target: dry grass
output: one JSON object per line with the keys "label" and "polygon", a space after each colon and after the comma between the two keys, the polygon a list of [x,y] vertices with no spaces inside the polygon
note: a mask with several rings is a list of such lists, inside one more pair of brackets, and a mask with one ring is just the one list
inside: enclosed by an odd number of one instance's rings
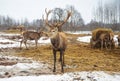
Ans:
{"label": "dry grass", "polygon": [[[82,71],[91,71],[95,70],[100,71],[98,70],[103,71],[109,71],[120,72],[120,49],[108,50],[102,50],[102,51],[98,49],[91,49],[89,45],[85,43],[75,42],[75,39],[71,40],[71,42],[69,42],[68,47],[65,53],[65,62],[66,66],[65,67],[65,72],[69,72]],[[51,65],[52,68],[53,64],[53,57],[52,50],[50,45],[42,45],[41,47],[40,45],[38,49],[32,48],[34,47],[29,48],[29,50],[24,49],[20,50],[17,49],[16,54],[18,56],[23,56],[28,58],[30,57],[34,59],[35,60],[41,61],[47,63]],[[76,38],[77,37],[76,35],[72,35],[72,37]],[[59,58],[59,54],[57,54],[57,59]],[[58,65],[60,64],[57,60]],[[74,44],[73,42],[74,40]]]}
{"label": "dry grass", "polygon": [[6,30],[3,32],[8,33],[17,34],[21,34],[20,30],[16,30],[10,29],[11,30]]}

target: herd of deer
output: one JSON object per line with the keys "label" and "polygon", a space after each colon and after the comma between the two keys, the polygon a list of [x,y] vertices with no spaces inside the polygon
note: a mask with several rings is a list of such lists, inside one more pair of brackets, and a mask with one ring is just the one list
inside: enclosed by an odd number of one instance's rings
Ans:
{"label": "herd of deer", "polygon": [[[100,35],[96,35],[97,37],[95,41],[92,37],[90,40],[91,49],[92,48],[99,47],[95,45],[99,45],[100,42],[101,51],[102,50],[104,46],[107,50],[109,46],[110,49],[114,47],[115,46],[114,38],[114,34],[112,33],[110,33],[106,32],[108,33],[101,33]],[[120,38],[118,37],[117,37],[118,39]],[[113,46],[113,47],[112,47],[112,46]]]}
{"label": "herd of deer", "polygon": [[[36,47],[37,49],[37,44],[40,37],[45,36],[50,37],[51,42],[52,46],[53,53],[54,59],[54,67],[53,72],[57,71],[56,70],[56,52],[59,51],[60,53],[60,57],[59,61],[61,62],[61,72],[64,72],[63,65],[64,67],[64,53],[66,49],[67,45],[67,38],[64,32],[62,32],[62,25],[66,23],[71,15],[72,13],[68,11],[67,16],[64,20],[64,21],[57,23],[52,23],[50,24],[48,20],[48,18],[49,14],[53,11],[51,10],[47,11],[47,9],[45,9],[46,16],[45,23],[49,28],[47,29],[49,29],[47,33],[42,31],[38,32],[29,31],[25,31],[22,33],[23,37],[20,43],[20,48],[21,48],[23,41],[26,47],[26,49],[28,49],[26,44],[27,40],[35,40]],[[101,44],[103,44],[104,41],[107,45],[108,41],[109,43],[113,40],[113,36],[111,39],[110,36],[111,35],[103,34],[100,36]],[[118,37],[119,45],[120,47],[120,34]],[[102,46],[104,45],[102,45],[100,46],[103,48]]]}

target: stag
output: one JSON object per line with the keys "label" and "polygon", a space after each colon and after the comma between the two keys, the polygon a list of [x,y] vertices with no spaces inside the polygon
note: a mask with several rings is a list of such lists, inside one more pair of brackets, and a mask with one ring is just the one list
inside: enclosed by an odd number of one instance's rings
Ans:
{"label": "stag", "polygon": [[55,23],[51,23],[53,24],[48,23],[48,18],[49,14],[53,11],[51,10],[47,11],[47,9],[45,9],[46,16],[45,23],[49,28],[49,36],[51,41],[53,53],[54,59],[54,67],[53,72],[56,72],[56,55],[57,51],[60,52],[60,57],[59,61],[61,62],[61,72],[64,72],[64,67],[63,69],[64,63],[64,53],[66,49],[67,45],[67,40],[66,36],[64,32],[62,32],[61,28],[63,24],[65,24],[71,15],[71,12],[68,12],[67,16],[64,20],[63,22]]}
{"label": "stag", "polygon": [[32,31],[24,31],[23,33],[22,31],[22,36],[23,36],[22,40],[20,42],[20,50],[23,42],[24,42],[26,49],[28,49],[27,44],[26,46],[27,40],[35,40],[36,48],[37,48],[38,41],[40,38],[40,37],[44,36],[48,36],[46,35],[48,34],[42,31],[38,32]]}

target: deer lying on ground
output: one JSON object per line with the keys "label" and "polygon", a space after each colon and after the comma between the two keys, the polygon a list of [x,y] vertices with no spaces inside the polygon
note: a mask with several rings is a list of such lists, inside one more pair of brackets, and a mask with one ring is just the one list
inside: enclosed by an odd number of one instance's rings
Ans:
{"label": "deer lying on ground", "polygon": [[30,31],[24,31],[23,33],[22,31],[22,36],[23,36],[22,40],[20,42],[20,50],[23,42],[24,42],[26,49],[28,49],[27,44],[26,46],[27,40],[35,40],[36,47],[37,49],[37,44],[39,39],[41,38],[39,37],[46,36],[48,35],[46,33],[42,31],[38,32]]}
{"label": "deer lying on ground", "polygon": [[63,22],[59,23],[54,23],[52,24],[48,23],[48,16],[51,12],[51,10],[50,10],[47,12],[46,8],[45,10],[46,14],[46,18],[45,23],[50,29],[49,30],[49,36],[51,41],[53,53],[54,59],[54,67],[53,72],[57,71],[56,70],[56,52],[59,51],[60,53],[60,57],[59,61],[61,62],[61,72],[64,72],[63,65],[64,67],[64,53],[66,49],[67,45],[67,40],[66,36],[64,32],[62,32],[61,28],[63,24],[67,22],[67,21],[71,15],[71,12],[68,12],[68,14],[66,18],[65,18]]}

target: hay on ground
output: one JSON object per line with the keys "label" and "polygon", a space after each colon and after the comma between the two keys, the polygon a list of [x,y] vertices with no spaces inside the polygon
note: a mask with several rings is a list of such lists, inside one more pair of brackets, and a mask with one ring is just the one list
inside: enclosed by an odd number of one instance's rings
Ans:
{"label": "hay on ground", "polygon": [[98,28],[92,31],[92,38],[93,40],[97,40],[100,36],[102,33],[113,33],[114,34],[112,30],[113,29],[107,28]]}
{"label": "hay on ground", "polygon": [[[99,40],[101,34],[104,34],[102,33],[107,34],[108,33],[113,35],[114,37],[114,34],[112,30],[113,29],[105,28],[98,28],[92,31],[92,39],[91,37],[92,42],[94,42],[95,42],[93,46],[91,45],[91,47],[93,47],[100,48],[101,46],[101,44]],[[113,49],[115,45],[113,41],[112,43],[112,47]],[[90,43],[92,44],[94,43],[92,43]]]}

